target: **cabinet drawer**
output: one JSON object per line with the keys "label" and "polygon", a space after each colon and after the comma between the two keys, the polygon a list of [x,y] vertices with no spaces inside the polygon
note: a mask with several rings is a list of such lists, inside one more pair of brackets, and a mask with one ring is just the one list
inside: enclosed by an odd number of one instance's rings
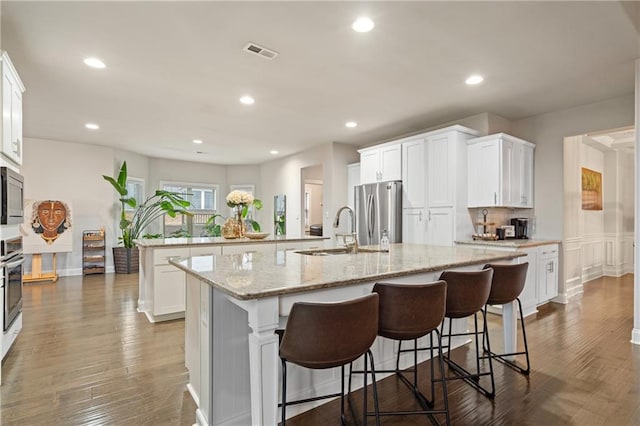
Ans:
{"label": "cabinet drawer", "polygon": [[192,247],[190,250],[190,256],[216,255],[220,255],[222,251],[220,246],[206,246],[202,247]]}
{"label": "cabinet drawer", "polygon": [[189,248],[176,248],[174,249],[156,249],[154,252],[154,265],[162,265],[169,264],[168,259],[175,256],[188,257],[189,255]]}
{"label": "cabinet drawer", "polygon": [[557,244],[552,244],[550,245],[546,245],[538,247],[538,255],[540,260],[558,257],[558,253],[559,249]]}

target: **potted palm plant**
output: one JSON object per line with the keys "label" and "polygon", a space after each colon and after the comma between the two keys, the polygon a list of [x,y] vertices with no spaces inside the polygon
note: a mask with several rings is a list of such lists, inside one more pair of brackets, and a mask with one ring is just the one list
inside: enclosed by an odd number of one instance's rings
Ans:
{"label": "potted palm plant", "polygon": [[[185,209],[190,206],[190,202],[178,193],[162,190],[158,190],[139,205],[134,197],[129,197],[127,186],[127,166],[125,160],[120,169],[117,179],[103,174],[103,178],[112,185],[120,197],[121,209],[119,227],[122,235],[117,239],[122,243],[122,247],[113,247],[113,254],[116,273],[130,273],[138,271],[139,257],[134,241],[142,236],[146,228],[157,219],[166,214],[173,218],[178,214],[193,215]],[[135,209],[132,216],[128,217],[125,206]]]}

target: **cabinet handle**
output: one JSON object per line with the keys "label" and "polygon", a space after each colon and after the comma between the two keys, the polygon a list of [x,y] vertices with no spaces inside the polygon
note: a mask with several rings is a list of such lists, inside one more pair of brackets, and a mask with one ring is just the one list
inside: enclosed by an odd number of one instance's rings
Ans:
{"label": "cabinet handle", "polygon": [[494,205],[497,205],[497,192],[494,192]]}
{"label": "cabinet handle", "polygon": [[552,261],[547,264],[547,272],[552,273],[554,272],[554,262]]}
{"label": "cabinet handle", "polygon": [[422,219],[422,211],[420,211],[419,214],[419,220],[421,223]]}
{"label": "cabinet handle", "polygon": [[431,219],[431,210],[429,210],[428,215],[428,220],[430,223]]}

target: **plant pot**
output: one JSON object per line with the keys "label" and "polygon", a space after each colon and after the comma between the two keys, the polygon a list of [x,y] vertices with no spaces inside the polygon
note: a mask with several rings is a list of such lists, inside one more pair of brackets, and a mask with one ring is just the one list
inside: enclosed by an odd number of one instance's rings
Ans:
{"label": "plant pot", "polygon": [[116,273],[120,273],[125,274],[135,273],[139,272],[139,251],[137,247],[133,248],[119,247],[113,247],[113,255],[115,270]]}

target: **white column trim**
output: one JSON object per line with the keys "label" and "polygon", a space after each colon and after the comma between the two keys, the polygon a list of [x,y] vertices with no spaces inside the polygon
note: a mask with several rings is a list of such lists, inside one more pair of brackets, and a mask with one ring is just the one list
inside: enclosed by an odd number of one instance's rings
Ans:
{"label": "white column trim", "polygon": [[640,238],[640,222],[639,218],[640,210],[640,183],[638,169],[640,165],[640,134],[638,130],[640,123],[640,59],[636,59],[635,65],[635,123],[636,133],[635,137],[636,141],[635,160],[635,233],[635,249],[634,283],[634,326],[631,337],[631,342],[640,346],[640,276],[637,269],[640,264]]}

